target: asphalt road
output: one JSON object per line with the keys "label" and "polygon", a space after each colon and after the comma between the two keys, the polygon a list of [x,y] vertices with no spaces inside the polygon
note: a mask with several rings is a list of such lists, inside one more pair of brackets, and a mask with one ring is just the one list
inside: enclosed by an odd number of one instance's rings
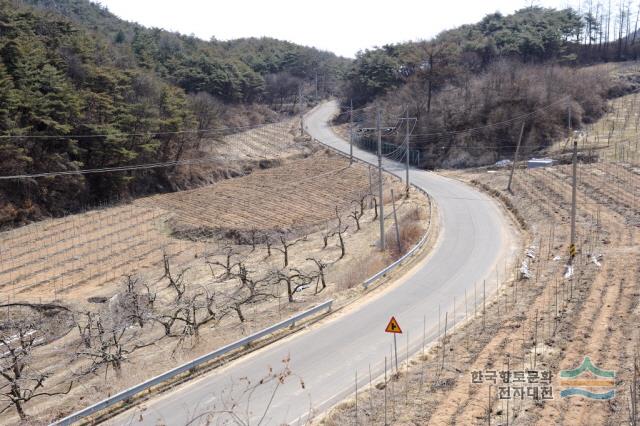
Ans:
{"label": "asphalt road", "polygon": [[[208,409],[218,414],[212,424],[233,423],[232,414],[225,413],[235,403],[234,414],[244,423],[273,425],[302,423],[311,415],[322,412],[353,392],[356,372],[361,386],[367,384],[370,367],[375,378],[383,373],[385,356],[390,357],[393,338],[383,330],[393,314],[405,332],[399,339],[401,359],[405,356],[407,344],[412,354],[422,347],[424,322],[428,343],[436,338],[438,323],[438,307],[451,312],[453,298],[462,303],[466,288],[472,301],[474,282],[481,284],[484,278],[495,280],[495,268],[502,269],[506,258],[514,253],[516,239],[510,223],[493,200],[464,184],[429,172],[412,170],[411,177],[414,183],[427,191],[437,203],[441,222],[439,239],[432,253],[395,283],[360,303],[284,340],[257,351],[145,403],[144,410],[132,409],[112,420],[109,424],[182,425]],[[315,138],[332,147],[348,152],[348,144],[333,133],[326,123],[337,110],[336,102],[327,102],[308,114],[305,121],[309,133]],[[289,367],[294,374],[278,386],[273,381],[257,387],[250,397],[243,392],[247,378],[254,384],[267,375],[270,368],[279,371],[285,358],[290,358]],[[404,177],[402,165],[385,161],[385,168]],[[355,148],[355,156],[375,163],[375,156]],[[459,306],[456,321],[463,319],[465,309]]]}

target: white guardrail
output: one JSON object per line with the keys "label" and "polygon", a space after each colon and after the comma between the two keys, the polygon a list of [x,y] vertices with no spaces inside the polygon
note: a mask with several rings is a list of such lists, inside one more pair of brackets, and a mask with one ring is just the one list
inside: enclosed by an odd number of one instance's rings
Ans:
{"label": "white guardrail", "polygon": [[282,329],[288,326],[294,326],[296,322],[322,311],[330,311],[332,306],[333,300],[329,300],[319,305],[253,334],[186,363],[153,378],[132,387],[113,396],[72,414],[51,424],[51,426],[65,426],[70,425],[86,417],[96,413],[116,404],[131,398],[139,393],[173,378],[185,372],[221,356],[231,351],[247,345],[278,330]]}

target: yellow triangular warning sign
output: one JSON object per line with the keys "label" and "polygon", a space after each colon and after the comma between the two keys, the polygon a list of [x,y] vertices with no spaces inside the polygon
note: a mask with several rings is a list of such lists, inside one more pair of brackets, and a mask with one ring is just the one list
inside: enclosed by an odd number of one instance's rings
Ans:
{"label": "yellow triangular warning sign", "polygon": [[395,317],[392,317],[389,322],[385,330],[385,332],[390,333],[397,333],[401,335],[402,331]]}

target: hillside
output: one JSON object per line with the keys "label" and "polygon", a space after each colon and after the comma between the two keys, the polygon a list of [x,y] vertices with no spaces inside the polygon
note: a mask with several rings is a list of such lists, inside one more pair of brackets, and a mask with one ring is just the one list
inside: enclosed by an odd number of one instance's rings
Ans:
{"label": "hillside", "polygon": [[[234,128],[282,120],[300,108],[299,97],[301,90],[308,99],[315,95],[316,72],[326,76],[319,96],[347,61],[332,54],[272,39],[250,39],[231,42],[209,42],[156,29],[149,29],[121,20],[103,8],[86,0],[0,1],[0,175],[8,176],[176,161],[189,157],[190,152],[204,144],[216,143],[217,137],[207,132],[193,132],[214,128],[228,128],[227,133],[235,132]],[[12,226],[50,215],[60,215],[112,199],[173,190],[178,186],[174,168],[158,168],[143,172],[61,176],[38,179],[0,182],[0,226]],[[180,176],[183,181],[198,180]]]}
{"label": "hillside", "polygon": [[152,71],[189,92],[205,91],[225,101],[270,102],[276,97],[279,87],[274,87],[274,75],[285,73],[297,83],[289,95],[298,96],[298,85],[315,79],[316,73],[335,79],[335,74],[349,62],[330,53],[270,38],[251,38],[222,42],[214,39],[208,41],[155,28],[148,28],[122,20],[100,5],[84,0],[23,0],[23,3],[67,17],[85,30],[104,38],[118,55],[127,61],[134,61],[135,65]]}
{"label": "hillside", "polygon": [[[501,159],[513,157],[521,126],[525,122],[523,143],[531,153],[548,146],[555,140],[567,134],[568,112],[571,107],[571,127],[576,129],[601,117],[606,112],[606,99],[626,93],[638,86],[635,77],[618,78],[603,67],[584,67],[583,63],[606,61],[616,57],[608,54],[615,42],[601,42],[601,56],[594,55],[595,45],[589,43],[586,17],[572,9],[558,10],[530,6],[511,15],[490,14],[479,22],[443,32],[431,40],[393,45],[360,52],[347,76],[343,97],[345,106],[351,99],[357,107],[371,107],[356,115],[359,122],[373,124],[375,107],[382,109],[385,122],[392,123],[408,109],[410,115],[418,119],[412,140],[413,147],[420,151],[421,167],[461,167],[491,164]],[[403,143],[400,136],[388,138],[391,143]],[[630,56],[634,47],[629,45],[625,50]]]}

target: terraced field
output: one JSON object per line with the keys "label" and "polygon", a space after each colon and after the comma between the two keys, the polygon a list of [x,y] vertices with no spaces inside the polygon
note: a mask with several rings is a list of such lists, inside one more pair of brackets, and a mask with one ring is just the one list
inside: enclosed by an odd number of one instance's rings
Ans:
{"label": "terraced field", "polygon": [[[243,230],[287,229],[312,225],[333,218],[336,206],[342,207],[354,201],[358,201],[369,192],[369,171],[361,166],[349,167],[348,161],[336,156],[319,154],[272,169],[259,171],[245,177],[221,182],[215,186],[151,197],[141,200],[138,204],[147,208],[159,208],[173,213],[177,224],[181,226],[204,227]],[[378,181],[372,177],[373,183]]]}
{"label": "terraced field", "polygon": [[228,231],[309,230],[335,218],[337,206],[343,215],[369,193],[369,171],[364,166],[356,165],[350,167],[347,160],[331,154],[319,153],[307,158],[288,162],[282,166],[259,171],[240,178],[230,179],[194,190],[147,197],[126,205],[103,209],[59,219],[52,219],[0,234],[0,296],[3,300],[84,299],[96,294],[106,294],[127,274],[143,274],[155,277],[161,274],[163,254],[167,254],[179,264],[188,264],[206,251],[206,243],[172,237],[174,229]]}

